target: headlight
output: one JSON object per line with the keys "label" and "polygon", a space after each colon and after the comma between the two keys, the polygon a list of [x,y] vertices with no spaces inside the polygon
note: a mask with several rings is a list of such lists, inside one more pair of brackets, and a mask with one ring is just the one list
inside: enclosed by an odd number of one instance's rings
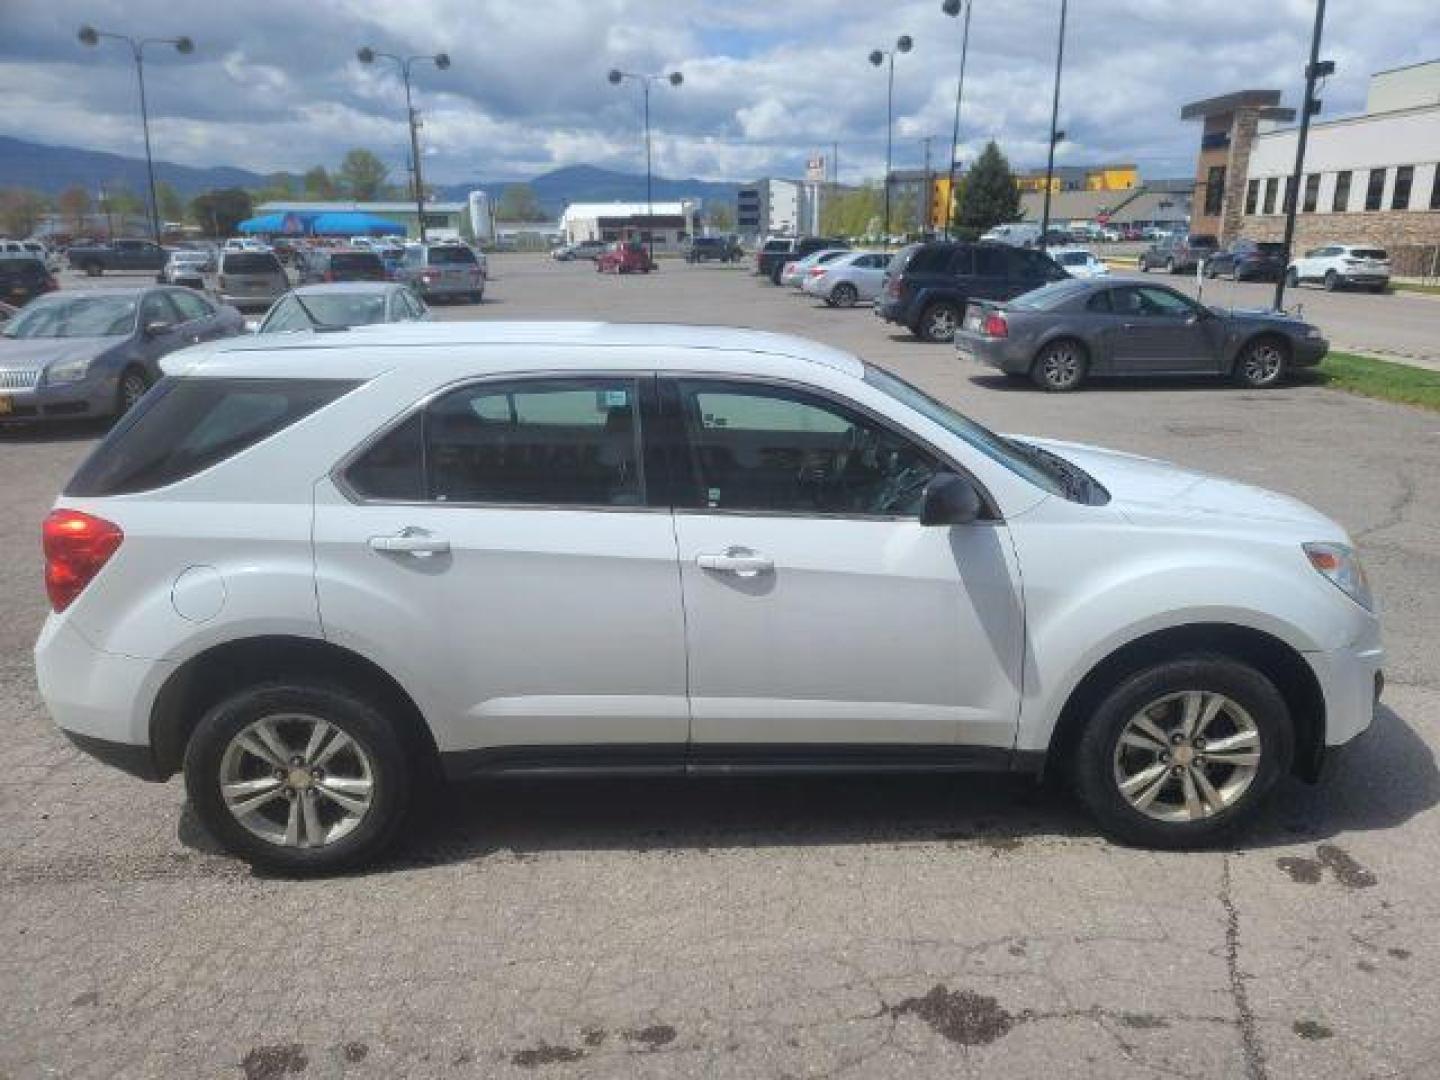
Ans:
{"label": "headlight", "polygon": [[1346,545],[1331,543],[1307,543],[1302,545],[1312,566],[1349,597],[1367,610],[1374,611],[1374,601],[1365,572],[1356,552]]}
{"label": "headlight", "polygon": [[77,357],[53,362],[45,368],[45,377],[47,382],[54,384],[79,382],[87,377],[92,359],[88,357]]}
{"label": "headlight", "polygon": [[1318,327],[1312,326],[1308,326],[1305,331],[1304,337],[1315,339],[1319,339],[1323,336],[1321,331]]}

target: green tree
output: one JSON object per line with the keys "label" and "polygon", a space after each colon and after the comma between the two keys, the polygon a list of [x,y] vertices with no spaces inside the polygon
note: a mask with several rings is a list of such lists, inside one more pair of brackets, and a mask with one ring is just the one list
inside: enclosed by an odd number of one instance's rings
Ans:
{"label": "green tree", "polygon": [[168,222],[179,222],[183,217],[185,210],[185,203],[173,186],[167,182],[159,181],[155,188],[158,211],[162,224]]}
{"label": "green tree", "polygon": [[735,231],[736,219],[734,206],[727,202],[718,202],[708,208],[707,215],[711,229],[719,233],[729,233]]}
{"label": "green tree", "polygon": [[515,222],[537,221],[543,219],[545,215],[533,190],[529,184],[511,184],[506,187],[496,207],[496,219],[500,221]]}
{"label": "green tree", "polygon": [[381,195],[385,185],[389,170],[380,158],[367,149],[357,148],[347,152],[338,171],[340,183],[346,195],[357,201],[373,201]]}
{"label": "green tree", "polygon": [[41,193],[28,188],[13,187],[0,190],[0,231],[15,237],[28,237],[37,229],[41,217],[47,210],[47,201]]}
{"label": "green tree", "polygon": [[204,192],[192,199],[189,208],[189,217],[199,225],[206,235],[213,238],[222,238],[234,235],[239,222],[251,217],[253,212],[253,202],[250,194],[238,187]]}
{"label": "green tree", "polygon": [[91,207],[90,194],[81,186],[76,185],[63,190],[57,198],[57,209],[71,229],[74,235],[81,235],[86,229],[87,215]]}
{"label": "green tree", "polygon": [[336,184],[323,165],[317,165],[310,169],[303,175],[302,182],[303,192],[308,199],[315,200],[330,200],[335,198],[337,193]]}
{"label": "green tree", "polygon": [[1007,160],[994,141],[990,141],[965,176],[959,194],[957,221],[962,228],[983,232],[999,224],[1016,221],[1020,218],[1020,193]]}
{"label": "green tree", "polygon": [[821,230],[825,235],[851,237],[866,235],[871,231],[871,222],[883,215],[883,196],[879,186],[867,186],[847,190],[833,189],[822,195],[821,212]]}

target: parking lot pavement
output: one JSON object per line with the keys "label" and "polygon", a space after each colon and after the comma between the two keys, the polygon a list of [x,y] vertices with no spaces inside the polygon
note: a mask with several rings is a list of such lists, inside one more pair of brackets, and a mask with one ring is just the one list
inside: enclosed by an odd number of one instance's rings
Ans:
{"label": "parking lot pavement", "polygon": [[[443,798],[390,866],[362,876],[301,882],[263,878],[216,854],[185,808],[181,785],[148,786],[103,769],[67,746],[42,714],[27,653],[44,614],[36,523],[94,436],[93,429],[0,435],[0,731],[0,1076],[832,1076],[1291,1077],[1434,1076],[1440,1051],[1440,896],[1440,772],[1440,417],[1306,385],[1253,393],[1202,382],[1101,386],[1072,395],[1045,395],[957,363],[950,348],[914,343],[862,310],[830,310],[732,268],[667,263],[653,277],[601,277],[582,265],[499,255],[484,306],[437,308],[439,318],[598,318],[730,323],[791,331],[850,348],[911,378],[1000,430],[1040,433],[1159,456],[1293,493],[1347,524],[1359,541],[1387,614],[1390,684],[1374,729],[1341,773],[1322,787],[1283,784],[1263,827],[1230,850],[1174,855],[1122,849],[1100,840],[1067,798],[1007,777],[479,785]],[[1398,297],[1341,297],[1388,306]]]}

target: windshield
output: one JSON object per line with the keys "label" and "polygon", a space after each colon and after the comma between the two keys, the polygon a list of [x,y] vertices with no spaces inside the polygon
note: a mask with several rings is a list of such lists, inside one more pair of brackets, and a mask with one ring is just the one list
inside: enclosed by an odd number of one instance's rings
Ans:
{"label": "windshield", "polygon": [[80,297],[48,298],[35,301],[9,322],[0,333],[6,337],[20,339],[72,338],[123,336],[134,331],[137,300],[131,296]]}
{"label": "windshield", "polygon": [[882,368],[866,363],[864,381],[939,425],[991,459],[1050,494],[1066,495],[1066,486],[1060,477],[1017,449],[1014,444]]}

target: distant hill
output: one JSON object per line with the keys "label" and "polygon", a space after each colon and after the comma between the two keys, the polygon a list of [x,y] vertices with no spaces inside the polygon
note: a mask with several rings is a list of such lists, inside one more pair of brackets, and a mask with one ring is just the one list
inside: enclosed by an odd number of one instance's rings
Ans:
{"label": "distant hill", "polygon": [[[31,188],[53,195],[71,186],[81,186],[93,195],[103,186],[123,186],[139,194],[146,186],[145,159],[70,147],[53,146],[0,136],[0,188],[11,186]],[[527,180],[504,180],[434,185],[441,199],[463,199],[471,190],[484,190],[497,200],[511,183],[529,183],[545,211],[557,217],[567,203],[589,201],[642,201],[645,197],[645,176],[585,165],[565,166]],[[156,181],[168,182],[185,198],[209,189],[228,187],[257,188],[271,183],[273,176],[229,166],[198,168],[159,160],[155,162]],[[656,176],[653,180],[653,196],[656,201],[687,199],[734,202],[739,184],[691,179],[679,180]]]}
{"label": "distant hill", "polygon": [[[101,186],[122,186],[138,193],[146,187],[145,159],[70,147],[53,146],[0,136],[0,187],[19,186],[54,194],[72,186],[81,186],[94,196]],[[229,187],[260,187],[269,181],[266,175],[234,167],[198,168],[155,160],[156,180],[170,183],[182,196],[190,197],[206,189]]]}

